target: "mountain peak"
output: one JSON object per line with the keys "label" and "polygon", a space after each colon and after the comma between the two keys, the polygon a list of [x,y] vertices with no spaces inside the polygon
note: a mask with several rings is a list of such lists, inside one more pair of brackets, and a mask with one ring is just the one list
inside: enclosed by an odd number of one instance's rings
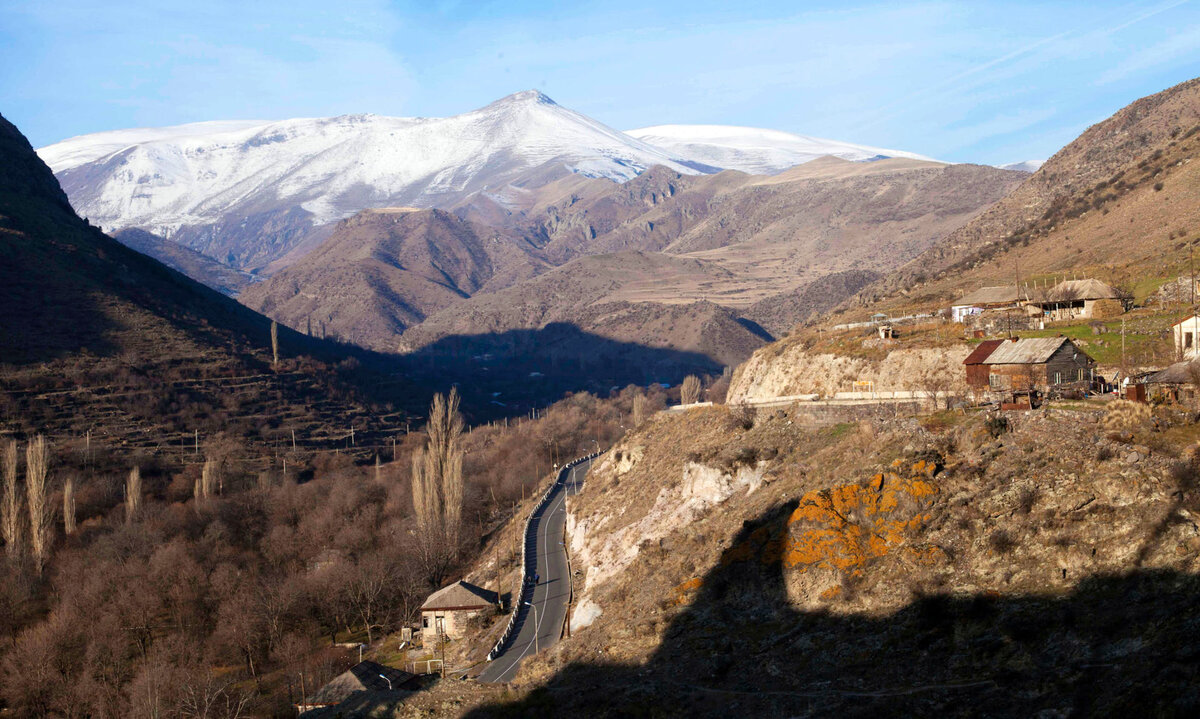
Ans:
{"label": "mountain peak", "polygon": [[557,105],[555,101],[540,91],[535,89],[530,89],[511,94],[493,102],[491,106],[506,104],[514,104],[521,103],[534,104]]}

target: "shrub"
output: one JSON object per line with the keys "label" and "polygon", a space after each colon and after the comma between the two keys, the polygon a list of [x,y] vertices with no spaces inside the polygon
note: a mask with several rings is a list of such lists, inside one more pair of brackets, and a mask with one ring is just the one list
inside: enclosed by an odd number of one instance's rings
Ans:
{"label": "shrub", "polygon": [[1157,192],[1163,190],[1164,186],[1164,184],[1160,181],[1161,182],[1157,182],[1153,185],[1153,189]]}
{"label": "shrub", "polygon": [[997,553],[1003,555],[1010,553],[1017,545],[1017,541],[1005,530],[1001,529],[993,532],[988,538],[988,544]]}
{"label": "shrub", "polygon": [[1125,400],[1118,400],[1111,403],[1101,423],[1102,429],[1108,433],[1120,436],[1128,435],[1144,428],[1150,420],[1151,411],[1149,405]]}
{"label": "shrub", "polygon": [[754,408],[744,403],[731,406],[729,410],[729,415],[731,423],[734,427],[746,430],[753,429],[756,417]]}

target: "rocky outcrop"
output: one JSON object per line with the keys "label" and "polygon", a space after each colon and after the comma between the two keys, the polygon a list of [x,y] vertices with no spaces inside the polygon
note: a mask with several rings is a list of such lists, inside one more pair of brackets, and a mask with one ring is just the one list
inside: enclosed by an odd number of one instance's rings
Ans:
{"label": "rocky outcrop", "polygon": [[855,381],[871,381],[876,391],[891,391],[895,390],[924,391],[926,384],[923,379],[931,372],[945,379],[949,392],[966,391],[965,374],[961,365],[970,350],[965,346],[959,347],[894,350],[881,360],[825,354],[811,354],[797,343],[780,342],[760,349],[734,373],[727,399],[730,404],[812,393],[828,397],[839,391],[853,390]]}

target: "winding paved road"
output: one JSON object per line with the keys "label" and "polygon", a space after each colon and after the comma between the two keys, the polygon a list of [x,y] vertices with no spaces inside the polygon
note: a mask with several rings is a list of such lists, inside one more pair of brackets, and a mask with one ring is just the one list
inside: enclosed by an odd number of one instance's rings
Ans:
{"label": "winding paved road", "polygon": [[554,645],[560,638],[570,599],[571,581],[563,539],[566,514],[565,505],[567,495],[578,493],[593,460],[588,460],[573,467],[561,469],[552,498],[538,515],[533,516],[526,539],[533,558],[529,572],[540,576],[531,597],[533,607],[521,606],[514,608],[518,611],[516,634],[503,653],[490,663],[477,677],[481,682],[507,682],[513,679],[523,658]]}

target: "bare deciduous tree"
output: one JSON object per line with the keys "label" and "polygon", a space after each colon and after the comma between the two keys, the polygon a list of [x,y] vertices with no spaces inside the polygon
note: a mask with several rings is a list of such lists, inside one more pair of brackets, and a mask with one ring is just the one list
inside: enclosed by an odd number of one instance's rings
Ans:
{"label": "bare deciduous tree", "polygon": [[52,509],[49,504],[46,488],[49,459],[49,454],[45,439],[41,434],[28,444],[26,454],[26,492],[30,531],[29,546],[37,571],[40,575],[47,560],[53,536]]}
{"label": "bare deciduous tree", "polygon": [[681,386],[681,403],[685,405],[698,403],[700,397],[701,385],[699,378],[694,375],[689,375],[684,380]]}
{"label": "bare deciduous tree", "polygon": [[74,534],[76,527],[76,508],[74,486],[74,478],[68,477],[64,485],[63,494],[63,511],[64,533],[68,535]]}
{"label": "bare deciduous tree", "polygon": [[434,581],[438,581],[457,553],[460,541],[463,491],[461,436],[463,432],[463,421],[458,411],[459,396],[456,387],[447,397],[440,394],[434,396],[426,429],[428,439],[425,447],[414,453],[412,479],[413,503],[418,525],[419,537],[427,571]]}
{"label": "bare deciduous tree", "polygon": [[125,486],[125,520],[127,524],[132,522],[136,517],[140,510],[141,505],[142,483],[140,471],[139,467],[135,466],[130,472],[127,478]]}
{"label": "bare deciduous tree", "polygon": [[647,397],[643,394],[639,393],[633,398],[632,407],[632,421],[635,428],[641,425],[644,421],[647,402]]}
{"label": "bare deciduous tree", "polygon": [[12,559],[20,555],[22,548],[22,526],[18,478],[19,460],[19,448],[16,440],[10,440],[5,443],[3,456],[4,470],[3,498],[0,502],[0,526],[6,546],[7,555]]}

